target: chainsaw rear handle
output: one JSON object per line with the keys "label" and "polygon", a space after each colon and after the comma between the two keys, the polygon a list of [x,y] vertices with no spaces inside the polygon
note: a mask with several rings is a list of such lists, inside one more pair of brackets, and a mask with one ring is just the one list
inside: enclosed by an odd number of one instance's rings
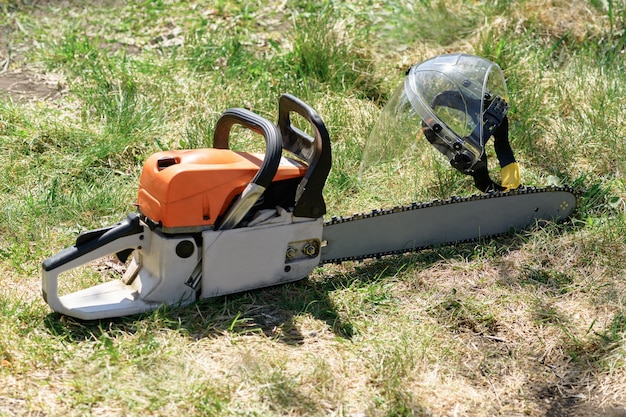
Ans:
{"label": "chainsaw rear handle", "polygon": [[[294,211],[294,216],[313,218],[320,217],[326,213],[326,207],[322,193],[325,182],[331,168],[332,161],[330,139],[329,134],[322,119],[316,111],[303,101],[290,94],[283,94],[279,101],[279,112],[278,125],[282,138],[282,147],[308,162],[308,169],[298,188],[296,195],[296,203]],[[290,115],[294,111],[310,123],[315,137],[312,137],[291,124]]]}
{"label": "chainsaw rear handle", "polygon": [[213,144],[214,148],[223,149],[229,149],[229,138],[231,129],[233,125],[238,124],[255,132],[262,135],[265,139],[266,143],[265,157],[259,170],[250,183],[266,188],[271,184],[280,163],[282,152],[282,143],[280,133],[275,125],[266,119],[246,109],[240,108],[233,108],[225,111],[218,120],[215,127]]}

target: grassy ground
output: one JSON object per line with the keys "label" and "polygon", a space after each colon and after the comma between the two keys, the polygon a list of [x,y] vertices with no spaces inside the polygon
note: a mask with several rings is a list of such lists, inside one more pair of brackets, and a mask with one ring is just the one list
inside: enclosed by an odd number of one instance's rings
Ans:
{"label": "grassy ground", "polygon": [[[0,415],[134,415],[541,416],[626,415],[626,189],[626,11],[624,0],[388,1],[382,6],[365,1],[144,1],[0,0]],[[164,149],[209,146],[214,123],[226,107],[247,107],[275,121],[278,96],[287,91],[309,102],[322,115],[332,136],[334,163],[325,191],[329,214],[341,215],[390,205],[472,193],[471,181],[451,171],[435,157],[414,168],[420,180],[386,187],[386,172],[364,186],[356,177],[363,146],[381,108],[409,65],[450,50],[474,53],[498,62],[506,73],[511,104],[511,135],[526,185],[568,183],[587,190],[575,215],[568,224],[550,225],[494,240],[423,251],[407,256],[320,268],[301,282],[110,321],[82,322],[51,313],[40,295],[40,262],[73,242],[80,231],[113,224],[132,211],[141,165],[152,152]],[[253,145],[243,133],[237,146],[249,150]]]}

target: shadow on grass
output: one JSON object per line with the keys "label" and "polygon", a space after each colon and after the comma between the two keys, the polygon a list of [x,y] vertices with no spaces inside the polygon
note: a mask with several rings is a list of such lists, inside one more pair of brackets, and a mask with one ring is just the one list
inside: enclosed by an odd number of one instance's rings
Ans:
{"label": "shadow on grass", "polygon": [[[70,342],[78,342],[98,339],[105,334],[111,336],[118,332],[133,333],[146,327],[155,329],[167,328],[179,331],[192,339],[215,337],[228,333],[235,334],[261,334],[287,344],[297,345],[303,342],[307,335],[302,333],[297,322],[300,317],[308,315],[326,324],[327,328],[337,337],[350,340],[356,332],[348,314],[342,313],[333,300],[333,293],[347,289],[369,291],[372,285],[383,282],[409,268],[427,268],[437,262],[448,259],[474,256],[481,242],[475,242],[429,249],[400,256],[390,256],[349,265],[343,265],[336,271],[332,266],[314,273],[319,276],[291,283],[225,296],[202,300],[182,308],[164,307],[154,312],[119,318],[90,321],[84,321],[54,313],[49,314],[44,320],[49,333]],[[515,250],[519,237],[513,236],[484,242],[493,252]]]}
{"label": "shadow on grass", "polygon": [[91,321],[83,321],[53,313],[45,317],[45,325],[51,334],[71,342],[78,342],[98,339],[104,335],[113,335],[117,332],[133,333],[147,327],[154,329],[167,328],[178,331],[195,340],[207,337],[218,337],[224,334],[261,334],[287,344],[300,345],[308,335],[302,333],[297,320],[307,315],[326,324],[327,328],[337,337],[350,340],[356,331],[350,316],[342,312],[333,300],[335,291],[360,288],[367,292],[373,284],[384,282],[408,268],[426,269],[438,262],[461,258],[485,257],[492,258],[502,256],[519,249],[525,242],[524,234],[513,234],[496,238],[428,249],[406,255],[390,256],[364,262],[342,265],[338,272],[331,267],[320,270],[321,277],[306,278],[300,281],[231,295],[201,300],[187,307],[165,307],[150,313],[119,318]]}
{"label": "shadow on grass", "polygon": [[79,342],[99,339],[104,335],[113,336],[116,332],[133,333],[147,327],[154,329],[167,328],[178,331],[194,340],[206,337],[218,337],[227,333],[242,335],[247,334],[261,334],[288,344],[296,345],[302,343],[306,335],[302,334],[296,321],[297,317],[308,314],[314,318],[323,321],[336,336],[347,339],[353,338],[353,325],[338,313],[329,294],[332,284],[305,279],[301,281],[232,295],[201,300],[189,306],[183,307],[164,307],[150,313],[110,319],[87,321],[81,320],[55,313],[48,314],[44,320],[45,326],[52,335],[70,342]]}
{"label": "shadow on grass", "polygon": [[112,335],[117,332],[134,333],[136,329],[145,327],[174,329],[195,340],[207,337],[218,337],[226,333],[239,334],[261,334],[288,344],[296,345],[302,343],[305,337],[297,323],[298,317],[308,315],[325,323],[335,336],[350,340],[354,334],[354,328],[349,318],[341,314],[332,299],[332,293],[358,285],[363,287],[395,275],[409,264],[420,263],[428,264],[454,254],[450,248],[442,248],[440,255],[434,255],[432,250],[409,255],[389,257],[364,263],[355,263],[352,268],[346,268],[340,273],[322,271],[322,279],[306,278],[300,281],[231,295],[201,300],[187,307],[164,307],[154,312],[118,318],[89,321],[81,320],[55,313],[45,316],[44,323],[51,334],[70,342],[77,342],[100,339],[104,334]]}

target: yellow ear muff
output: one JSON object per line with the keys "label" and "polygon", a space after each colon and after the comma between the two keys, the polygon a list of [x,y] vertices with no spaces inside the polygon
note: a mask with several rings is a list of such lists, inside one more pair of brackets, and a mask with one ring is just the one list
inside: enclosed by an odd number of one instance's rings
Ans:
{"label": "yellow ear muff", "polygon": [[513,162],[500,169],[502,170],[500,171],[501,181],[501,185],[506,189],[505,191],[512,189],[518,188],[521,184],[521,177],[519,164],[517,162]]}

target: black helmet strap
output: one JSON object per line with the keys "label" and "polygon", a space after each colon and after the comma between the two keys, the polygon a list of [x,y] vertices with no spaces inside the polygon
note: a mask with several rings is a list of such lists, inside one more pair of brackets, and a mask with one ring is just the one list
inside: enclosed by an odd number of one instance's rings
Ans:
{"label": "black helmet strap", "polygon": [[[516,162],[512,149],[509,142],[508,127],[508,117],[504,116],[501,124],[493,131],[494,145],[495,152],[501,168],[510,164]],[[474,166],[471,172],[465,172],[472,176],[476,187],[483,192],[498,191],[502,191],[506,188],[493,181],[489,175],[486,153],[483,153],[482,157]]]}

